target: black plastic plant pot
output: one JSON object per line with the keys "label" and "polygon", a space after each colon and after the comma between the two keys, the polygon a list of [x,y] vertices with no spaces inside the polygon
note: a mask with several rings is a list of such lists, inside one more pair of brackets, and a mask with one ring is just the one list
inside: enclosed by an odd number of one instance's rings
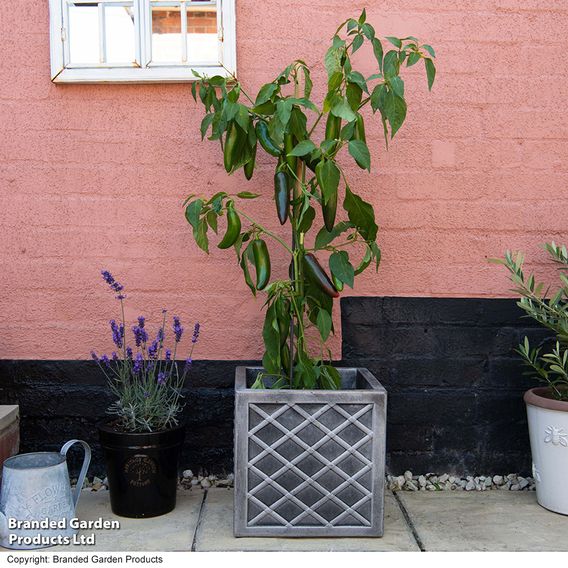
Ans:
{"label": "black plastic plant pot", "polygon": [[99,425],[99,436],[105,457],[112,512],[118,516],[134,518],[148,518],[165,514],[175,509],[179,458],[185,435],[185,427],[181,426],[164,431],[148,433],[133,433],[116,430],[109,424]]}

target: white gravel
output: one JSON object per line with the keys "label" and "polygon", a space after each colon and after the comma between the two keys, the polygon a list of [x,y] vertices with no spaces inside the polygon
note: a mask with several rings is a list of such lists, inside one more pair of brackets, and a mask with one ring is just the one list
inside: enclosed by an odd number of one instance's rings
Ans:
{"label": "white gravel", "polygon": [[[429,473],[415,475],[409,470],[400,475],[387,475],[386,480],[388,489],[395,491],[468,491],[506,490],[515,491],[535,491],[535,480],[531,477],[523,477],[517,474],[500,475],[462,476],[445,473],[441,474]],[[191,470],[184,470],[178,485],[179,489],[190,490],[194,488],[199,489],[207,489],[213,487],[229,488],[234,486],[234,475],[230,474],[223,476],[214,475],[204,476],[200,475],[196,476]],[[83,487],[83,491],[103,491],[108,489],[108,478],[93,477],[90,481],[86,479]],[[74,485],[77,480],[73,480]]]}
{"label": "white gravel", "polygon": [[[183,471],[182,476],[178,483],[178,489],[185,490],[190,490],[193,488],[207,489],[213,487],[223,487],[225,488],[232,487],[234,483],[234,475],[230,474],[223,476],[214,475],[204,476],[195,476],[190,469]],[[83,485],[83,491],[95,492],[108,490],[108,478],[100,479],[99,477],[95,477],[90,480],[86,479]],[[74,487],[76,484],[77,480],[74,478],[71,482]]]}
{"label": "white gravel", "polygon": [[410,471],[406,471],[403,475],[387,475],[387,488],[393,491],[454,491],[458,490],[473,491],[503,490],[520,491],[535,491],[535,480],[531,477],[523,477],[517,474],[500,475],[458,476],[451,474],[438,474],[430,473],[415,475]]}

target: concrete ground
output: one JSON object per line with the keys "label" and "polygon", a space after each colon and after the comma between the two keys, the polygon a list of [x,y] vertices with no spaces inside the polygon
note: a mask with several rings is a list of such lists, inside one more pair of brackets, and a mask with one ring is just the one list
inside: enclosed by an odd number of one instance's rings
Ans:
{"label": "concrete ground", "polygon": [[[535,492],[488,491],[484,492],[400,492],[395,495],[388,490],[385,500],[385,533],[383,538],[318,538],[302,539],[280,538],[233,538],[232,533],[233,490],[213,488],[205,492],[198,490],[179,492],[177,508],[168,515],[151,519],[140,520],[115,517],[111,512],[107,491],[83,492],[77,516],[82,520],[97,519],[120,520],[120,530],[95,530],[96,546],[55,547],[49,550],[79,550],[87,552],[116,551],[387,551],[568,551],[568,517],[547,511],[537,504]],[[81,531],[87,535],[94,531]]]}

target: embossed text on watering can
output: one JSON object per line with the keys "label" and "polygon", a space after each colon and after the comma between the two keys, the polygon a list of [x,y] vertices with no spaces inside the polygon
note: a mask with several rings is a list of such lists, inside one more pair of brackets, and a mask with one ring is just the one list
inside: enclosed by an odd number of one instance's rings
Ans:
{"label": "embossed text on watering can", "polygon": [[[74,525],[76,508],[90,461],[91,451],[89,445],[79,440],[71,440],[64,445],[59,453],[53,452],[39,452],[17,455],[4,461],[0,505],[0,545],[11,549],[31,549],[60,544],[78,543],[89,544],[94,538],[76,535],[77,529]],[[67,452],[74,443],[81,443],[85,453],[82,467],[74,493],[71,488],[66,460]]]}

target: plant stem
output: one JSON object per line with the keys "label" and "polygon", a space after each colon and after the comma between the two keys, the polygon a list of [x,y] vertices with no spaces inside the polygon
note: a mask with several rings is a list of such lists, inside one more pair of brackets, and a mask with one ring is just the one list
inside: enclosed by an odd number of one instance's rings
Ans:
{"label": "plant stem", "polygon": [[254,226],[258,228],[264,233],[268,235],[274,239],[278,242],[291,254],[293,253],[292,249],[279,237],[258,223],[244,212],[240,210],[235,208],[238,213],[251,222]]}
{"label": "plant stem", "polygon": [[[302,264],[299,259],[303,254],[304,234],[298,232],[298,225],[301,208],[297,206],[292,208],[291,222],[292,230],[292,273],[292,284],[294,291],[291,298],[294,306],[294,313],[291,319],[290,341],[289,345],[290,357],[290,388],[293,388],[294,358],[295,358],[294,347],[294,320],[295,318],[298,330],[298,337],[296,341],[298,352],[303,345],[304,332],[303,319],[303,304],[298,306],[296,299],[303,296],[303,285]],[[305,182],[305,166],[303,160],[297,160],[296,172],[292,172],[294,176],[293,195],[293,201],[296,202],[303,193],[303,186]],[[298,73],[294,73],[294,96],[298,99],[301,95],[301,89],[298,77]],[[310,132],[311,133],[321,118],[324,113],[320,113]]]}

